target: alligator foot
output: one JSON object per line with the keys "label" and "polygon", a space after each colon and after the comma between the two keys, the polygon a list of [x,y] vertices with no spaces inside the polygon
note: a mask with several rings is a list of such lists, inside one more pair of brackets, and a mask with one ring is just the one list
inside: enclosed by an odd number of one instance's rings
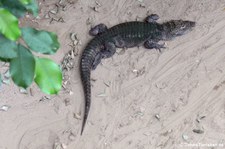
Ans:
{"label": "alligator foot", "polygon": [[164,47],[165,44],[159,44],[155,41],[151,40],[149,40],[144,43],[144,47],[148,49],[156,49],[160,51],[158,52],[161,52],[161,48],[165,48],[165,45]]}
{"label": "alligator foot", "polygon": [[102,57],[102,53],[100,51],[96,56],[92,65],[91,69],[94,70],[96,69],[98,65],[101,61]]}
{"label": "alligator foot", "polygon": [[93,36],[96,36],[106,31],[107,30],[107,26],[106,25],[101,23],[102,24],[99,24],[95,26],[90,29],[89,34]]}
{"label": "alligator foot", "polygon": [[126,44],[121,36],[117,35],[119,36],[114,37],[114,42],[117,48],[122,48],[126,47]]}
{"label": "alligator foot", "polygon": [[94,70],[95,70],[98,65],[99,63],[100,65],[101,59],[106,58],[112,57],[115,53],[116,52],[116,48],[115,44],[111,42],[107,42],[107,44],[106,42],[103,49],[102,47],[102,49],[96,56],[92,65],[91,69]]}
{"label": "alligator foot", "polygon": [[147,22],[150,23],[156,23],[156,22],[159,18],[160,17],[156,14],[152,14],[148,16],[145,18],[146,23]]}
{"label": "alligator foot", "polygon": [[116,50],[116,48],[115,44],[111,42],[107,42],[106,44],[105,42],[104,48],[101,52],[102,56],[102,58],[107,58],[111,57],[115,54]]}

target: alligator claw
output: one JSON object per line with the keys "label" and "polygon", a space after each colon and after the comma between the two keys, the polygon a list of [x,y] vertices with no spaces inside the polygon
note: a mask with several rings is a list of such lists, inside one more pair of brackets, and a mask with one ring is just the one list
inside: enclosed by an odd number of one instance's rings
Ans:
{"label": "alligator claw", "polygon": [[152,14],[148,16],[147,16],[145,20],[146,22],[151,23],[155,23],[159,18],[160,17],[156,14]]}

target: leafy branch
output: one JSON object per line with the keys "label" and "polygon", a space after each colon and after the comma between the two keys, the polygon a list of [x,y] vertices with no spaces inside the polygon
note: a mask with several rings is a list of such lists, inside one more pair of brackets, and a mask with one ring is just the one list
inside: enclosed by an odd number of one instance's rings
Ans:
{"label": "leafy branch", "polygon": [[[36,0],[0,0],[0,60],[2,61],[9,62],[10,66],[10,74],[15,84],[26,89],[26,88],[30,86],[33,81],[37,84],[42,91],[48,94],[57,94],[61,88],[62,84],[62,74],[61,70],[58,65],[51,60],[46,58],[40,58],[32,54],[36,52],[42,54],[50,55],[56,53],[60,46],[57,36],[55,33],[42,30],[38,30],[34,28],[28,27],[19,27],[18,19],[24,16],[28,12],[32,13],[36,17],[38,14],[38,6]],[[21,39],[25,44],[20,43]]]}

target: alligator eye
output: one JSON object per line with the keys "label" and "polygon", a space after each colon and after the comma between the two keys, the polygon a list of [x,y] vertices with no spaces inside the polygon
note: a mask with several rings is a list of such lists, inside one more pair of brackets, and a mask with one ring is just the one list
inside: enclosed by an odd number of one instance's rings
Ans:
{"label": "alligator eye", "polygon": [[183,25],[182,24],[181,29],[184,29],[185,27],[185,25]]}

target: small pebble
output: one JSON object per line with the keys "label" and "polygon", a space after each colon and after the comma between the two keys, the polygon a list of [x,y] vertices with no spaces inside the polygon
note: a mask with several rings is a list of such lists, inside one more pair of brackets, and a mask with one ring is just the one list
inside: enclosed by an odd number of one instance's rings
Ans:
{"label": "small pebble", "polygon": [[51,12],[49,13],[55,14],[58,12],[56,10],[52,10],[48,12]]}
{"label": "small pebble", "polygon": [[24,94],[28,94],[27,90],[23,88],[20,88],[20,93]]}
{"label": "small pebble", "polygon": [[134,68],[133,73],[137,73],[138,71],[139,70],[135,69]]}
{"label": "small pebble", "polygon": [[160,120],[160,118],[159,114],[156,114],[155,117],[157,120]]}
{"label": "small pebble", "polygon": [[10,83],[10,79],[2,79],[2,83],[9,85]]}
{"label": "small pebble", "polygon": [[0,111],[6,111],[4,112],[8,111],[9,107],[10,108],[12,107],[8,105],[4,105],[0,107]]}
{"label": "small pebble", "polygon": [[81,115],[77,113],[74,113],[74,118],[75,118],[79,120],[81,120]]}
{"label": "small pebble", "polygon": [[4,77],[9,78],[11,77],[10,72],[8,69],[4,74]]}
{"label": "small pebble", "polygon": [[77,40],[76,33],[71,33],[70,36],[71,40],[73,41]]}
{"label": "small pebble", "polygon": [[199,116],[201,117],[197,117],[196,120],[199,124],[200,123],[202,119],[203,119],[207,116]]}
{"label": "small pebble", "polygon": [[63,143],[61,145],[62,149],[66,149],[67,147],[67,145]]}
{"label": "small pebble", "polygon": [[98,94],[98,97],[104,97],[108,96],[104,93],[100,93],[102,94]]}
{"label": "small pebble", "polygon": [[73,95],[74,93],[71,91],[69,91],[69,95]]}
{"label": "small pebble", "polygon": [[202,134],[205,132],[203,130],[199,129],[193,129],[194,134],[195,133]]}
{"label": "small pebble", "polygon": [[183,134],[182,137],[184,141],[186,141],[190,138],[185,134]]}

